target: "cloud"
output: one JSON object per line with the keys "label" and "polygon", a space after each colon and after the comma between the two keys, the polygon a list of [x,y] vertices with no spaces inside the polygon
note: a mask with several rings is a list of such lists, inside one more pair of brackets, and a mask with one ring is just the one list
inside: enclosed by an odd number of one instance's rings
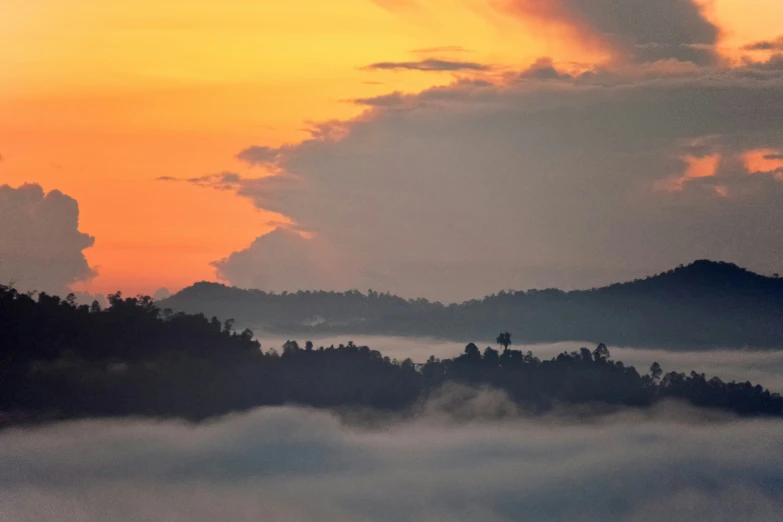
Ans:
{"label": "cloud", "polygon": [[[571,78],[545,59],[503,84],[463,81],[409,95],[394,94],[360,101],[372,107],[356,120],[329,123],[311,139],[286,149],[276,166],[298,180],[294,192],[279,184],[275,209],[312,230],[346,257],[367,262],[359,275],[359,287],[448,300],[465,299],[511,287],[588,287],[645,275],[700,258],[724,259],[766,273],[780,272],[779,259],[783,258],[783,239],[775,232],[783,216],[783,186],[776,172],[749,175],[743,157],[750,150],[779,150],[783,144],[779,123],[783,117],[783,70],[766,61],[737,68],[669,69],[649,66],[618,70],[599,68]],[[701,176],[693,175],[692,158],[715,157],[713,170]]]}
{"label": "cloud", "polygon": [[382,107],[387,107],[404,104],[405,100],[403,93],[397,91],[384,95],[366,98],[358,98],[351,100],[352,102],[360,105],[364,105]]}
{"label": "cloud", "polygon": [[744,50],[755,51],[783,51],[783,35],[774,40],[760,41],[754,42],[743,47]]}
{"label": "cloud", "polygon": [[[596,521],[709,520],[776,520],[783,507],[779,485],[783,478],[783,461],[779,449],[783,426],[780,422],[697,420],[705,415],[672,404],[652,412],[615,414],[580,422],[566,416],[546,419],[454,424],[425,419],[374,429],[350,427],[328,413],[292,408],[265,408],[199,425],[168,421],[116,420],[75,422],[28,430],[5,430],[0,437],[0,509],[5,519],[69,522],[95,522],[109,519],[214,521],[219,520],[324,521],[404,520],[503,521],[572,520]],[[473,407],[497,406],[497,398],[475,396]]]}
{"label": "cloud", "polygon": [[5,284],[15,280],[15,287],[20,290],[36,290],[64,294],[71,283],[88,280],[96,274],[89,266],[83,252],[94,244],[94,238],[78,230],[79,208],[76,200],[56,190],[45,193],[41,186],[36,184],[26,184],[16,188],[6,185],[0,187],[0,283]]}
{"label": "cloud", "polygon": [[474,71],[483,71],[490,70],[492,67],[488,65],[475,62],[462,61],[431,58],[418,61],[396,62],[379,62],[363,67],[366,70],[410,70],[431,72],[452,71],[463,71],[467,70]]}
{"label": "cloud", "polygon": [[771,154],[767,154],[762,157],[766,160],[773,160],[771,161],[783,160],[783,153],[775,153]]}
{"label": "cloud", "polygon": [[714,63],[717,58],[713,48],[719,36],[719,29],[705,17],[702,7],[695,0],[554,0],[543,2],[536,0],[512,0],[509,5],[512,10],[527,19],[537,19],[571,28],[582,39],[597,41],[622,57],[638,62],[650,62],[672,58],[701,64]]}
{"label": "cloud", "polygon": [[519,77],[523,79],[544,80],[572,80],[573,76],[569,74],[558,71],[555,67],[551,58],[544,57],[537,60],[528,68],[519,73]]}
{"label": "cloud", "polygon": [[317,237],[306,237],[306,233],[288,225],[281,224],[274,231],[259,237],[246,249],[231,253],[228,257],[213,263],[218,278],[239,287],[259,289],[278,292],[285,291],[331,289],[338,288],[347,282],[342,275],[345,268],[338,260],[337,254]]}
{"label": "cloud", "polygon": [[240,151],[237,155],[238,159],[251,165],[258,165],[272,163],[276,160],[280,151],[280,149],[263,146],[253,146]]}
{"label": "cloud", "polygon": [[[234,172],[224,172],[189,178],[180,178],[169,176],[157,177],[155,181],[187,183],[204,188],[235,191],[239,195],[251,199],[257,207],[276,212],[282,202],[283,204],[289,195],[296,192],[298,183],[295,177],[287,173],[267,174],[257,177],[246,177]],[[266,166],[274,171],[274,163]]]}

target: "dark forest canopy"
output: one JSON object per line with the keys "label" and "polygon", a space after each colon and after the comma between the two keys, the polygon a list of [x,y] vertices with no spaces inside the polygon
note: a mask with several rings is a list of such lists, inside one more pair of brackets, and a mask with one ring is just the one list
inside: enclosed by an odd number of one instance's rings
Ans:
{"label": "dark forest canopy", "polygon": [[234,288],[214,283],[198,283],[165,300],[162,305],[190,313],[225,314],[235,318],[240,324],[288,335],[364,334],[426,336],[460,340],[492,337],[501,329],[512,329],[523,342],[581,341],[604,342],[619,346],[734,347],[783,348],[783,278],[759,275],[729,263],[701,260],[651,277],[594,289],[565,292],[557,289],[501,292],[481,299],[446,305],[424,299],[406,299],[385,293],[304,291],[278,294]]}
{"label": "dark forest canopy", "polygon": [[643,408],[669,398],[744,415],[783,416],[783,399],[758,385],[709,379],[703,374],[664,373],[656,363],[645,374],[612,359],[606,345],[580,349],[545,361],[511,347],[511,334],[504,332],[494,337],[501,350],[468,344],[460,357],[441,360],[432,357],[423,364],[392,360],[367,346],[345,345],[316,348],[312,343],[286,342],[281,353],[263,350],[250,331],[234,332],[231,321],[159,310],[149,297],[123,298],[119,293],[109,297],[110,307],[75,305],[72,295],[64,300],[44,294],[34,297],[0,286],[0,326],[4,334],[0,352],[0,408],[2,424],[78,417],[142,415],[200,419],[264,405],[297,404],[328,408],[359,407],[403,412],[449,382],[488,386],[504,390],[514,402],[532,412],[545,412],[555,404],[599,403]]}

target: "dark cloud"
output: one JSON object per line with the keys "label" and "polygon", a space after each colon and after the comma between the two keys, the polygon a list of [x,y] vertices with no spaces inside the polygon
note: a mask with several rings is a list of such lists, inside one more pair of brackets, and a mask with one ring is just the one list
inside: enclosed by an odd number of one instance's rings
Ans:
{"label": "dark cloud", "polygon": [[783,160],[783,153],[774,153],[772,154],[768,154],[764,156],[764,159],[769,160]]}
{"label": "dark cloud", "polygon": [[[779,421],[723,421],[708,413],[671,404],[647,413],[625,411],[580,422],[567,413],[537,420],[513,419],[502,422],[455,423],[435,398],[423,410],[429,417],[406,423],[391,423],[384,429],[356,429],[327,413],[293,408],[265,408],[199,425],[170,421],[119,420],[66,423],[37,429],[4,431],[0,437],[0,501],[5,519],[68,522],[96,522],[111,519],[212,521],[216,520],[251,521],[255,520],[353,522],[372,520],[500,522],[554,520],[610,521],[701,520],[758,522],[778,519],[783,506],[779,485],[783,479],[783,461],[779,449],[783,426]],[[488,390],[449,392],[465,399],[465,414],[484,418],[493,411],[507,411],[503,396]]]}
{"label": "dark cloud", "polygon": [[252,165],[260,165],[275,162],[280,152],[280,149],[263,146],[253,146],[238,152],[237,157],[238,159]]}
{"label": "dark cloud", "polygon": [[[783,186],[776,172],[749,175],[742,158],[750,150],[779,150],[783,144],[783,70],[764,62],[733,69],[686,69],[672,73],[652,67],[618,70],[602,69],[570,78],[543,60],[524,79],[497,86],[484,82],[459,82],[413,95],[365,100],[373,109],[354,121],[328,123],[309,140],[287,149],[277,165],[296,180],[296,185],[260,186],[260,192],[275,203],[274,209],[308,227],[348,258],[362,260],[358,286],[454,301],[511,287],[587,287],[648,274],[700,258],[724,259],[767,273],[781,272],[783,241],[776,231],[783,216]],[[689,157],[718,156],[715,175],[696,179],[690,174]]]}
{"label": "dark cloud", "polygon": [[571,26],[585,37],[597,39],[625,57],[640,62],[647,62],[674,58],[680,60],[703,64],[716,62],[716,56],[713,47],[717,42],[720,30],[705,17],[699,4],[693,0],[552,0],[544,2],[536,0],[512,0],[511,7],[524,16],[538,18],[551,22]]}
{"label": "dark cloud", "polygon": [[773,40],[771,40],[754,42],[743,47],[743,49],[751,51],[783,51],[783,35]]}
{"label": "dark cloud", "polygon": [[573,79],[572,75],[559,72],[555,67],[551,58],[545,57],[537,59],[530,67],[519,74],[519,77],[524,79],[545,80],[569,80]]}
{"label": "dark cloud", "polygon": [[45,193],[41,186],[36,184],[26,184],[16,188],[5,185],[0,186],[0,276],[0,283],[5,284],[15,280],[15,286],[21,290],[36,290],[63,294],[68,292],[68,286],[75,282],[87,280],[94,276],[94,271],[88,265],[83,251],[93,245],[94,238],[78,230],[79,209],[77,201],[56,190]]}
{"label": "dark cloud", "polygon": [[364,67],[365,70],[410,70],[431,72],[450,71],[462,71],[466,70],[479,71],[491,70],[492,66],[475,62],[449,60],[437,59],[433,58],[419,61],[397,62],[377,62]]}

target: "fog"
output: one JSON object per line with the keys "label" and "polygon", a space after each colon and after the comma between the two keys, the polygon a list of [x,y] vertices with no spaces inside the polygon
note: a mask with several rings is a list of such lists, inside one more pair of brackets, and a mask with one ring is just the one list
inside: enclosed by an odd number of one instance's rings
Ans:
{"label": "fog", "polygon": [[[613,359],[635,366],[641,373],[645,373],[653,362],[658,362],[666,372],[672,371],[705,373],[708,377],[717,376],[727,383],[733,380],[740,382],[750,381],[755,384],[760,384],[774,392],[783,392],[783,351],[763,351],[720,349],[704,351],[689,350],[685,347],[678,351],[660,349],[619,347],[609,346]],[[409,358],[418,363],[424,363],[430,355],[440,358],[449,358],[462,353],[468,341],[460,343],[440,339],[351,335],[345,335],[340,337],[312,338],[316,347],[345,344],[350,340],[359,345],[366,345],[391,358],[402,360]],[[578,350],[583,345],[594,349],[594,344],[587,342],[559,342],[548,344],[532,344],[512,345],[511,348],[532,352],[541,359],[549,359],[564,351]],[[264,350],[274,348],[279,351],[286,340],[261,333],[258,337]],[[488,345],[498,348],[491,340],[476,343],[482,350]],[[294,336],[303,346],[305,338]]]}
{"label": "fog", "polygon": [[120,521],[331,521],[386,520],[404,521],[623,520],[775,520],[783,508],[782,421],[743,421],[707,414],[673,403],[647,410],[621,412],[579,420],[569,413],[534,419],[520,417],[499,392],[479,391],[467,401],[475,414],[503,412],[503,421],[445,414],[442,399],[425,406],[419,418],[374,429],[344,423],[330,413],[294,408],[263,408],[200,425],[140,420],[116,420],[71,422],[32,430],[12,429],[0,434],[0,520],[89,522]]}

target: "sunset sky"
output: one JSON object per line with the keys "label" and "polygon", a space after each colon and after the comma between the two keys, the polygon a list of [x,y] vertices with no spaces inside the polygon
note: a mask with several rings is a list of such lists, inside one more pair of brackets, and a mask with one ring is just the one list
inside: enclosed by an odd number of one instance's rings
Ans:
{"label": "sunset sky", "polygon": [[[274,289],[367,287],[441,299],[463,299],[508,287],[549,286],[580,287],[648,273],[699,257],[720,258],[772,273],[783,252],[778,225],[783,205],[783,39],[783,2],[772,0],[663,1],[661,18],[641,0],[552,0],[385,0],[195,1],[3,0],[0,13],[0,185],[39,184],[45,193],[56,189],[78,202],[78,230],[95,238],[93,246],[63,241],[50,251],[37,241],[56,241],[40,231],[61,219],[6,218],[40,210],[0,197],[6,230],[0,234],[0,277],[35,287],[65,287],[91,293],[152,293],[163,286],[173,291],[203,279]],[[81,269],[48,279],[35,271],[82,252],[92,271]],[[679,105],[704,120],[679,122]],[[642,108],[626,129],[628,107]],[[586,212],[592,222],[579,229]]]}

